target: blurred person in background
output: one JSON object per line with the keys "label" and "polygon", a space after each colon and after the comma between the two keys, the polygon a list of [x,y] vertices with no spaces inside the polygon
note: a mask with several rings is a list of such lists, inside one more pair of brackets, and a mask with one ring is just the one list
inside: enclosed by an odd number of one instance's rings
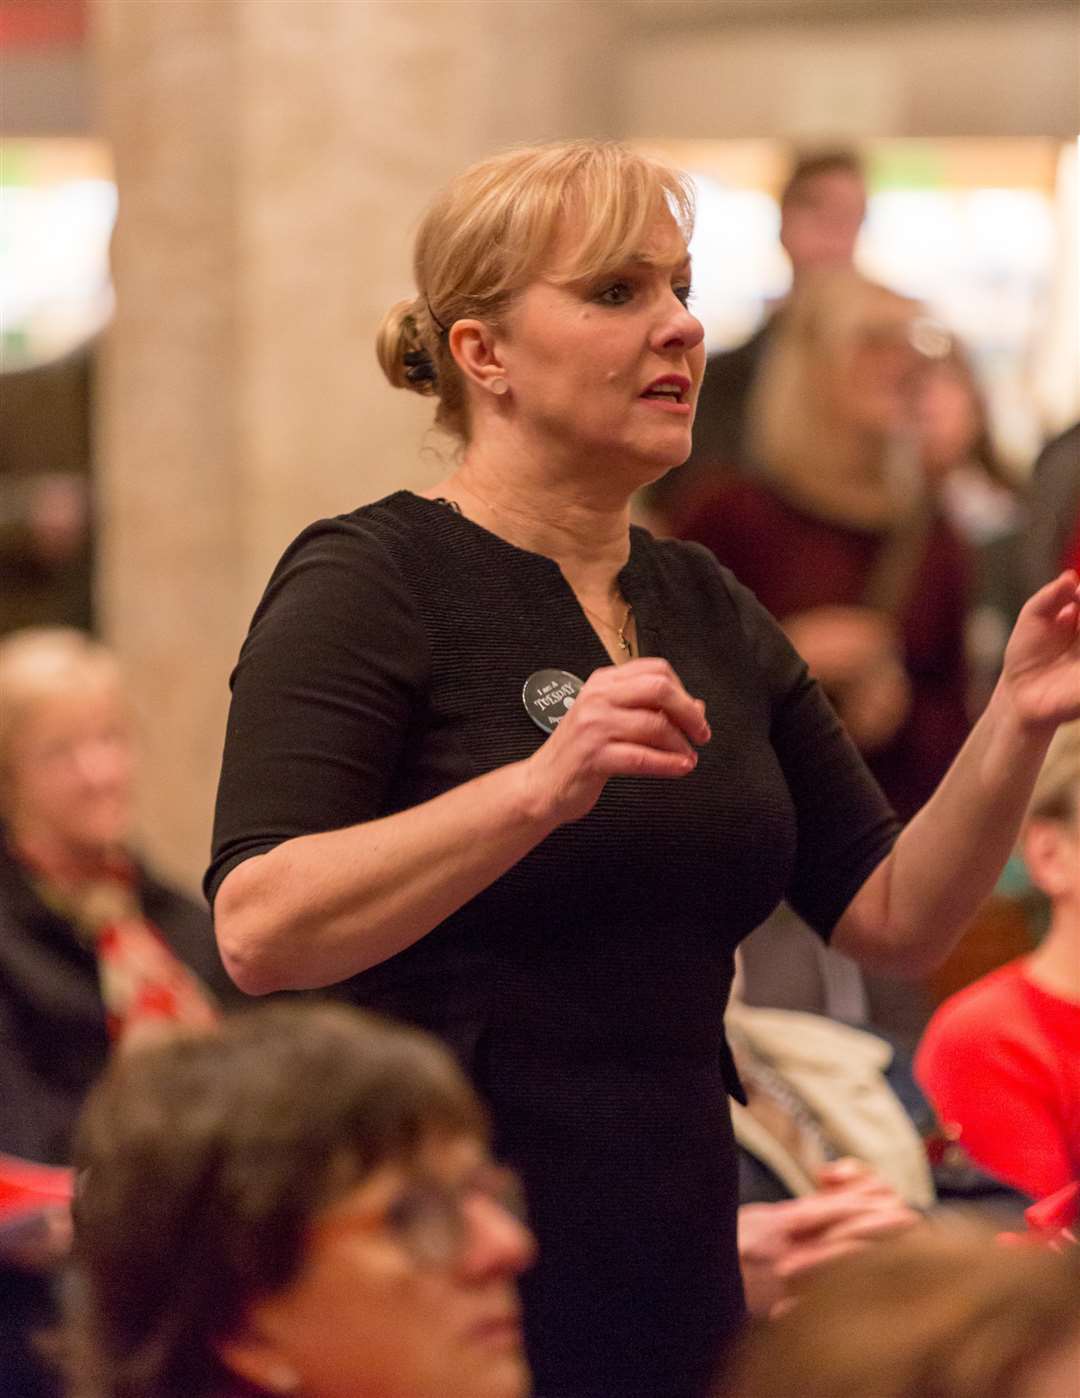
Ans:
{"label": "blurred person in background", "polygon": [[1062,567],[1080,566],[1080,423],[1077,423],[1047,444],[1034,464],[1030,488],[1031,519],[1026,532],[1026,582],[1029,587],[1039,587]]}
{"label": "blurred person in background", "polygon": [[965,545],[937,507],[919,464],[914,418],[916,388],[926,363],[915,341],[922,307],[845,269],[822,272],[795,294],[771,343],[756,386],[755,438],[762,471],[752,480],[730,481],[704,497],[675,523],[677,535],[706,545],[778,619],[824,688],[901,819],[910,819],[938,784],[968,731],[965,635],[971,564]]}
{"label": "blurred person in background", "polygon": [[974,573],[967,629],[967,651],[970,675],[969,708],[973,717],[980,712],[995,684],[1009,633],[1027,594],[1021,567],[1021,547],[1026,520],[1018,490],[1001,463],[991,437],[986,402],[966,351],[953,336],[947,352],[929,361],[917,381],[914,426],[926,481],[944,516],[969,549]]}
{"label": "blurred person in background", "polygon": [[[966,636],[972,567],[969,550],[938,505],[919,458],[915,408],[930,349],[940,354],[948,342],[943,333],[923,323],[921,306],[843,267],[820,270],[797,288],[775,330],[754,388],[753,429],[760,472],[715,486],[672,523],[677,536],[704,544],[774,614],[822,686],[901,820],[910,820],[939,783],[969,730]],[[931,1009],[922,989],[878,977],[869,991],[859,970],[822,942],[784,905],[748,939],[744,949],[748,1002],[819,1012],[856,1024],[869,1022],[910,1051]]]}
{"label": "blurred person in background", "polygon": [[[130,852],[135,754],[132,718],[119,668],[109,651],[83,633],[67,628],[31,628],[0,640],[0,1152],[40,1163],[67,1165],[72,1127],[86,1092],[104,1066],[112,1045],[167,1021],[210,1023],[219,997],[239,999],[219,963],[206,910],[149,873]],[[0,1291],[8,1319],[0,1360],[0,1391],[27,1395],[51,1392],[51,1382],[33,1356],[27,1334],[52,1314],[48,1271],[64,1244],[64,1232],[43,1229],[39,1253],[21,1237],[17,1254],[0,1265]]]}
{"label": "blurred person in background", "polygon": [[91,344],[51,363],[0,373],[0,578],[0,634],[33,625],[60,624],[89,629],[92,619],[91,412],[94,348]]}
{"label": "blurred person in background", "polygon": [[1041,1247],[1004,1248],[980,1229],[956,1222],[918,1230],[895,1242],[839,1260],[810,1274],[799,1288],[797,1300],[780,1318],[751,1326],[730,1367],[717,1384],[713,1398],[945,1398],[1077,1398],[1080,1393],[1080,1248],[1060,1253]]}
{"label": "blurred person in background", "polygon": [[975,1160],[1036,1200],[1044,1198],[1080,1178],[1080,724],[1059,729],[1037,783],[1020,842],[1031,880],[1050,900],[1051,920],[1047,934],[1035,951],[976,981],[944,1002],[931,1020],[916,1056],[916,1075],[942,1120],[959,1129],[959,1139]]}
{"label": "blurred person in background", "polygon": [[[771,312],[758,330],[744,344],[709,356],[699,398],[691,457],[683,466],[669,473],[647,493],[648,504],[662,525],[687,508],[698,491],[709,488],[724,474],[752,472],[757,466],[750,421],[754,387],[767,351],[783,321],[785,302]],[[866,214],[867,195],[864,171],[859,157],[848,149],[808,153],[798,158],[780,195],[779,241],[790,261],[793,294],[821,268],[852,267],[856,243]]]}
{"label": "blurred person in background", "polygon": [[447,1052],[425,1035],[341,1006],[276,1006],[234,1016],[213,1032],[180,1034],[119,1057],[92,1094],[78,1132],[70,1356],[73,1398],[272,1398],[524,1398],[529,1386],[515,1281],[532,1259],[533,1241],[518,1215],[520,1197],[512,1176],[492,1163],[484,1110]]}

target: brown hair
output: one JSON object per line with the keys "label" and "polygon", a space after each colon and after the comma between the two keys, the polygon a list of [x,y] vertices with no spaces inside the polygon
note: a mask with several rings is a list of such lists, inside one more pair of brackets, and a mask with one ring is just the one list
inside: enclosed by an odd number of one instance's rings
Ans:
{"label": "brown hair", "polygon": [[207,1034],[176,1036],[117,1057],[87,1101],[76,1138],[75,1286],[71,1317],[72,1379],[76,1392],[97,1398],[210,1398],[234,1386],[214,1347],[240,1324],[247,1302],[287,1285],[302,1263],[305,1229],[317,1211],[348,1192],[384,1162],[411,1159],[432,1135],[487,1137],[487,1123],[474,1094],[446,1051],[426,1035],[339,1005],[274,1005],[239,1014]]}
{"label": "brown hair", "polygon": [[845,148],[838,148],[802,153],[797,156],[780,195],[781,207],[799,200],[805,192],[806,186],[820,176],[835,173],[847,174],[861,181],[865,179],[863,164],[855,151]]}
{"label": "brown hair", "polygon": [[982,1228],[954,1222],[951,1226],[926,1227],[894,1244],[884,1244],[824,1267],[809,1278],[797,1304],[778,1320],[751,1326],[714,1398],[770,1398],[797,1394],[801,1398],[1019,1398],[1037,1365],[1061,1353],[1080,1336],[1080,1252],[1061,1255],[1041,1248],[1002,1248]]}
{"label": "brown hair", "polygon": [[[383,319],[375,343],[380,364],[391,385],[438,397],[435,422],[466,441],[469,428],[464,382],[447,343],[447,332],[459,318],[478,318],[496,326],[518,292],[541,270],[561,286],[596,276],[641,254],[648,230],[660,215],[669,215],[684,243],[689,241],[693,223],[693,195],[689,178],[614,141],[580,140],[511,150],[475,164],[451,182],[428,209],[416,235],[414,257],[415,298],[397,302]],[[548,265],[559,234],[568,224],[581,227],[580,239],[572,255],[556,267]]]}

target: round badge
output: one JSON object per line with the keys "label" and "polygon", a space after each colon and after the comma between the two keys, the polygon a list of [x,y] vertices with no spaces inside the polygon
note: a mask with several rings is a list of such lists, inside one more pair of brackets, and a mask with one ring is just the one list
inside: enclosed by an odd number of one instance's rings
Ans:
{"label": "round badge", "polygon": [[522,698],[525,709],[531,719],[546,733],[553,733],[561,720],[567,715],[583,686],[583,681],[571,673],[557,669],[542,669],[530,675],[523,686]]}

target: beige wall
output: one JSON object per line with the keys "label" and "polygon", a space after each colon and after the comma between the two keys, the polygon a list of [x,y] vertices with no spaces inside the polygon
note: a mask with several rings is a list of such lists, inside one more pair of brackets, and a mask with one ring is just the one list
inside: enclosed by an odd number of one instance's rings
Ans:
{"label": "beige wall", "polygon": [[627,132],[655,137],[706,137],[863,138],[876,136],[1043,135],[1075,137],[1080,128],[1080,4],[1063,9],[1016,8],[1014,13],[935,14],[932,4],[916,6],[902,19],[758,25],[695,25],[665,32],[657,26],[638,32],[627,55],[620,95],[619,119]]}
{"label": "beige wall", "polygon": [[298,0],[98,0],[94,14],[104,129],[114,148],[121,204],[113,252],[118,311],[110,336],[101,405],[102,566],[99,587],[105,631],[128,663],[145,731],[143,842],[160,867],[191,884],[205,866],[230,667],[260,591],[283,545],[309,520],[436,477],[438,461],[420,459],[431,405],[387,386],[373,358],[374,327],[391,301],[410,294],[410,231],[433,190],[460,165],[498,145],[603,128],[605,86],[591,80],[592,66],[608,44],[608,7],[581,7],[571,28],[551,24],[549,4]]}

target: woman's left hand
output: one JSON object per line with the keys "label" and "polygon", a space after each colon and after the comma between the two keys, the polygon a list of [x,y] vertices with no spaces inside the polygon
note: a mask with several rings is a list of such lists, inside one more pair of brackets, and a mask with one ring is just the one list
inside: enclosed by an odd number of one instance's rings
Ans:
{"label": "woman's left hand", "polygon": [[1080,717],[1080,580],[1075,572],[1067,571],[1036,593],[1021,610],[1005,652],[1001,681],[1008,691],[1019,719],[1025,726],[1050,727]]}

